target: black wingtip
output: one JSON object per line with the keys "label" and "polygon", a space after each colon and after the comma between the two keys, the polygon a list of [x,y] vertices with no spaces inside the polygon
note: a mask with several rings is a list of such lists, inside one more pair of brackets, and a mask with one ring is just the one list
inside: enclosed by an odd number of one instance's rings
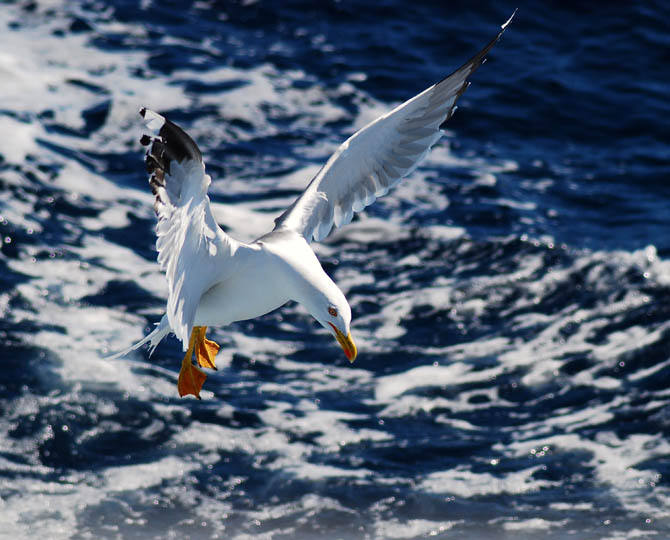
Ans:
{"label": "black wingtip", "polygon": [[516,8],[512,14],[509,18],[502,26],[502,30],[505,30],[507,26],[511,23],[519,8]]}
{"label": "black wingtip", "polygon": [[139,141],[143,146],[150,146],[146,159],[149,172],[153,172],[157,168],[163,168],[169,175],[170,169],[170,162],[174,160],[180,163],[186,160],[192,160],[202,162],[202,155],[197,145],[189,135],[177,125],[155,112],[142,108],[138,113],[145,119],[148,128],[155,132],[154,136],[144,134]]}
{"label": "black wingtip", "polygon": [[150,175],[149,182],[153,193],[156,197],[154,208],[158,215],[160,207],[168,201],[174,202],[180,197],[181,185],[181,180],[177,179],[171,182],[170,186],[166,186],[167,177],[171,174],[172,162],[183,163],[189,161],[195,161],[202,164],[202,155],[197,145],[189,135],[178,126],[152,110],[143,108],[138,112],[144,119],[147,127],[154,135],[144,134],[139,141],[142,145],[148,147],[145,156],[145,163],[147,171]]}
{"label": "black wingtip", "polygon": [[[166,157],[169,161],[174,159],[179,162],[186,160],[202,161],[202,155],[197,145],[189,135],[177,125],[161,115],[151,110],[145,108],[141,108],[139,113],[145,121],[147,127],[154,135],[153,137],[145,135],[140,139],[141,145],[148,146],[151,141],[155,142],[159,141],[163,143],[163,148],[167,153]],[[154,153],[152,148],[150,153]]]}
{"label": "black wingtip", "polygon": [[166,118],[163,126],[160,128],[159,135],[164,142],[170,154],[179,162],[188,159],[202,161],[202,155],[197,145],[187,133],[177,125]]}
{"label": "black wingtip", "polygon": [[[507,28],[512,21],[518,10],[517,8],[506,22],[501,26],[499,31],[494,38],[490,40],[488,44],[459,68],[441,80],[438,84],[442,83],[454,75],[464,70],[468,71],[466,79],[472,75],[485,61],[488,53],[501,38]],[[467,89],[467,85],[464,85],[460,92],[458,98]]]}

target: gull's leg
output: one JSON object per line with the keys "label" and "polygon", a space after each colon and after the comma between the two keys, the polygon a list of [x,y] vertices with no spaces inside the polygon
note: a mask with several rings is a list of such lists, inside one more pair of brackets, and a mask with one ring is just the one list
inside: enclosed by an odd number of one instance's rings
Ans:
{"label": "gull's leg", "polygon": [[216,370],[215,357],[221,347],[213,341],[206,339],[205,335],[207,328],[205,325],[200,327],[194,327],[194,332],[198,329],[198,336],[196,339],[196,345],[195,349],[196,359],[199,366]]}
{"label": "gull's leg", "polygon": [[206,379],[207,375],[198,368],[192,364],[191,359],[194,351],[199,344],[198,340],[201,333],[198,327],[194,327],[190,337],[188,349],[183,359],[178,381],[178,390],[180,397],[191,394],[195,396],[197,399],[201,399],[199,393]]}

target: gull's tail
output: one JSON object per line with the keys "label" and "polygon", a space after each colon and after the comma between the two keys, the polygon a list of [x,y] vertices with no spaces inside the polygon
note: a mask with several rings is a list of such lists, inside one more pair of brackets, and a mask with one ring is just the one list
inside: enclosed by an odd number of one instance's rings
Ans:
{"label": "gull's tail", "polygon": [[171,330],[168,321],[167,315],[164,315],[154,330],[141,340],[130,347],[105,358],[105,359],[110,360],[124,356],[130,352],[137,349],[146,343],[150,343],[149,355],[151,356],[160,342]]}

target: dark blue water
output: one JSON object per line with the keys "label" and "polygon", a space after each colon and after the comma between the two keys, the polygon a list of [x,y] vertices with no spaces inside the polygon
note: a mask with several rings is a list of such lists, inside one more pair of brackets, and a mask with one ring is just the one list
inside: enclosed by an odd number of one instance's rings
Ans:
{"label": "dark blue water", "polygon": [[[670,538],[670,237],[670,103],[670,9],[666,2],[592,4],[576,3],[360,2],[66,1],[7,1],[0,9],[0,359],[0,537],[15,538],[516,539]],[[321,261],[350,299],[359,358],[352,367],[326,334],[294,303],[256,320],[211,331],[222,347],[219,371],[208,376],[202,402],[176,396],[181,345],[170,337],[150,360],[145,350],[111,362],[102,358],[142,337],[161,316],[167,292],[155,259],[152,202],[142,161],[138,108],[152,107],[184,126],[199,143],[214,181],[210,193],[218,221],[232,235],[247,241],[265,232],[342,140],[372,119],[450,73],[487,43],[517,6],[517,17],[474,78],[443,138],[415,174],[316,249]]]}

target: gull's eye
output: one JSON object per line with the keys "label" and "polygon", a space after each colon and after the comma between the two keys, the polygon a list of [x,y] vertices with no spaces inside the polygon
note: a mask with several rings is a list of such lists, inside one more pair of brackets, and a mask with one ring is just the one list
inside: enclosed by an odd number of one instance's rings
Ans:
{"label": "gull's eye", "polygon": [[331,307],[328,308],[328,313],[333,317],[337,317],[337,311],[335,308]]}

